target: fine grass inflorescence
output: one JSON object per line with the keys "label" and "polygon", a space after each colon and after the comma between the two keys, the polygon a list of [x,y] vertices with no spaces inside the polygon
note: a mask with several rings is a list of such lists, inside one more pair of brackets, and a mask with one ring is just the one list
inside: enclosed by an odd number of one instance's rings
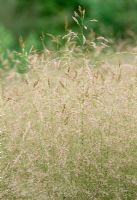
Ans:
{"label": "fine grass inflorescence", "polygon": [[64,50],[58,53],[46,50],[40,55],[29,55],[29,60],[31,69],[27,74],[19,75],[13,72],[1,81],[0,106],[0,112],[1,156],[1,198],[4,200],[11,200],[15,199],[20,200],[61,200],[65,199],[84,200],[88,199],[99,200],[115,199],[128,200],[137,199],[137,123],[137,81],[136,56],[130,54],[125,56],[113,53],[113,58],[102,54],[103,59],[94,66],[92,62],[91,54],[85,54],[79,50],[73,51]]}
{"label": "fine grass inflorescence", "polygon": [[[98,43],[91,42],[92,48],[94,45],[94,51],[87,47],[88,43],[83,34],[83,30],[80,24],[81,32],[81,46],[78,47],[72,40],[76,36],[73,32],[69,32],[63,39],[67,41],[65,46],[57,51],[45,49],[40,55],[34,52],[26,55],[24,51],[17,55],[14,63],[21,65],[23,63],[29,65],[29,72],[19,75],[13,68],[10,72],[1,74],[0,85],[0,126],[1,144],[0,148],[1,158],[1,173],[0,177],[1,185],[1,191],[0,196],[2,200],[137,200],[137,67],[137,52],[135,48],[127,52],[118,54],[110,50],[106,52],[102,51],[105,47],[107,40],[101,36],[96,39],[103,42],[101,47]],[[74,21],[78,20],[79,15],[75,12]],[[84,12],[79,9],[83,18]]]}

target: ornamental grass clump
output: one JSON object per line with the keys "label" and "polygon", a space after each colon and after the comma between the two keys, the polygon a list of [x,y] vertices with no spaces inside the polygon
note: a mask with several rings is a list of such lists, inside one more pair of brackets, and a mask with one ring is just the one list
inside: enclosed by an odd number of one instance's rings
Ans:
{"label": "ornamental grass clump", "polygon": [[137,111],[137,82],[136,55],[128,53],[125,56],[114,53],[109,55],[100,54],[98,62],[94,62],[95,52],[93,59],[90,52],[83,53],[83,51],[74,48],[70,51],[70,47],[58,52],[46,50],[40,55],[36,54],[28,55],[30,69],[29,72],[21,76],[15,73],[1,80],[0,101],[0,112],[1,156],[1,198],[4,200],[11,200],[15,199],[20,200],[59,200],[63,199],[70,200],[92,200],[104,200],[117,199],[126,200],[137,199]]}

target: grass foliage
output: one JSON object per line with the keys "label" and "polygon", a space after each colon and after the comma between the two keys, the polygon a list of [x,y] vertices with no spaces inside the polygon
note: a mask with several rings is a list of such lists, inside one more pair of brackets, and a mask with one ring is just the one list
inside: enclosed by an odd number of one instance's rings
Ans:
{"label": "grass foliage", "polygon": [[1,156],[1,198],[4,200],[74,200],[137,200],[137,106],[137,83],[136,54],[130,54],[123,57],[116,54],[110,57],[102,56],[97,57],[98,49],[96,49],[96,53],[83,53],[80,49],[65,47],[64,50],[57,52],[46,50],[40,55],[36,54],[29,55],[29,64],[30,70],[27,74],[21,75],[15,73],[14,69],[4,78],[1,73],[0,97],[0,112]]}

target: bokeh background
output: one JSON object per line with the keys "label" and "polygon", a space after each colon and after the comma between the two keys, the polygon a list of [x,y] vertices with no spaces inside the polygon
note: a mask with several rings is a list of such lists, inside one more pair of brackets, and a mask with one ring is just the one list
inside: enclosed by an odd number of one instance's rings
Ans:
{"label": "bokeh background", "polygon": [[[42,33],[48,33],[56,35],[65,33],[65,28],[64,24],[66,19],[70,28],[75,29],[76,25],[72,19],[73,12],[77,9],[79,5],[86,9],[85,22],[86,23],[91,19],[97,19],[98,23],[89,24],[90,30],[95,32],[96,34],[101,35],[112,38],[116,40],[135,39],[137,32],[137,0],[79,0],[0,0],[0,43],[1,49],[8,48],[16,48],[18,45],[18,40],[20,35],[22,35],[28,45],[34,44],[39,47],[40,40],[40,36]],[[49,38],[47,35],[47,40]]]}

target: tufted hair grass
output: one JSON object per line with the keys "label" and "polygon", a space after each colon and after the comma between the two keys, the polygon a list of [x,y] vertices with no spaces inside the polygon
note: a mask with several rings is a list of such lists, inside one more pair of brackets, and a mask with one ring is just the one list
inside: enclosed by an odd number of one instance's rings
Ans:
{"label": "tufted hair grass", "polygon": [[104,55],[100,55],[96,63],[97,56],[91,57],[90,53],[85,54],[77,49],[69,50],[65,49],[61,52],[57,53],[46,50],[40,55],[29,55],[30,69],[28,73],[21,76],[13,72],[1,81],[0,106],[0,112],[1,156],[1,198],[4,200],[73,200],[108,200],[112,199],[117,200],[133,200],[137,199],[137,107],[137,80],[136,55],[126,54],[126,56],[120,55],[114,53],[109,57]]}

